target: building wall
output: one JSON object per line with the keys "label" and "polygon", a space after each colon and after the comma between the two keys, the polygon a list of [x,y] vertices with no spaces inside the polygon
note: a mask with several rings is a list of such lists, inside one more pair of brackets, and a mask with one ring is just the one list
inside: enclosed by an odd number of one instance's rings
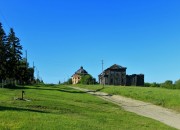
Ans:
{"label": "building wall", "polygon": [[135,85],[140,86],[144,86],[144,76],[145,75],[141,74],[137,76],[137,84]]}
{"label": "building wall", "polygon": [[76,74],[72,76],[72,84],[76,84],[81,80],[81,76]]}
{"label": "building wall", "polygon": [[99,75],[99,80],[100,84],[113,85],[126,85],[126,70],[122,69],[124,70],[110,70],[106,71],[103,75]]}
{"label": "building wall", "polygon": [[139,74],[134,74],[132,75],[126,75],[126,86],[144,86],[144,75],[142,74],[137,75]]}
{"label": "building wall", "polygon": [[126,81],[126,77],[124,76],[126,76],[126,72],[125,71],[121,71],[113,70],[114,71],[109,71],[109,74],[107,80],[109,81],[107,83],[110,85],[125,85]]}
{"label": "building wall", "polygon": [[114,85],[129,86],[144,86],[144,75],[142,74],[136,74],[130,75],[126,75],[126,68],[124,69],[109,69],[105,70],[102,74],[99,75],[99,82],[100,84],[109,85]]}

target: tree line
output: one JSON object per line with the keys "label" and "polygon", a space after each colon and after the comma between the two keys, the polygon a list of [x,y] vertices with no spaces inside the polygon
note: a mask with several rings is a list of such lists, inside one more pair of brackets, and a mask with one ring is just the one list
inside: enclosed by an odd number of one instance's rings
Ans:
{"label": "tree line", "polygon": [[27,61],[27,58],[25,58],[21,55],[23,55],[22,50],[23,52],[23,48],[18,37],[16,37],[16,35],[13,29],[14,28],[10,28],[10,31],[8,35],[6,35],[6,34],[1,23],[0,24],[0,83],[6,83],[6,84],[15,86],[15,84],[30,84],[34,82],[34,69],[33,67],[29,67],[29,65]]}
{"label": "tree line", "polygon": [[148,87],[157,87],[171,89],[180,89],[180,79],[178,80],[173,83],[173,81],[171,80],[167,80],[163,83],[155,83],[157,82],[149,83],[145,83],[145,85],[143,86]]}

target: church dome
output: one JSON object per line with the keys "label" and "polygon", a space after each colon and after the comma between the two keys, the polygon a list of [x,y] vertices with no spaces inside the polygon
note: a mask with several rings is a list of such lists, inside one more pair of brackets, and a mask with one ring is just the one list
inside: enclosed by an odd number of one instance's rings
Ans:
{"label": "church dome", "polygon": [[84,69],[83,68],[81,65],[80,69],[75,72],[75,74],[88,74],[88,72]]}

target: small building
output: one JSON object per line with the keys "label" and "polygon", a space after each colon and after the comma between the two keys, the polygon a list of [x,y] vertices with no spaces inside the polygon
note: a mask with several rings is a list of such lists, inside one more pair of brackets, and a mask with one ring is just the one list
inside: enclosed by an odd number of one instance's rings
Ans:
{"label": "small building", "polygon": [[99,78],[99,82],[100,84],[109,85],[113,85],[130,86],[144,86],[144,76],[143,74],[139,74],[127,75],[126,73],[126,69],[128,68],[124,67],[120,66],[120,65],[115,64],[105,70],[98,76]]}
{"label": "small building", "polygon": [[114,65],[110,67],[103,71],[104,72],[100,74],[99,77],[99,82],[100,84],[115,85],[126,85],[126,69],[128,68],[124,67],[114,64]]}
{"label": "small building", "polygon": [[81,76],[86,75],[88,75],[88,72],[84,69],[83,68],[81,65],[80,69],[75,72],[76,73],[72,75],[72,84],[76,84],[81,80]]}

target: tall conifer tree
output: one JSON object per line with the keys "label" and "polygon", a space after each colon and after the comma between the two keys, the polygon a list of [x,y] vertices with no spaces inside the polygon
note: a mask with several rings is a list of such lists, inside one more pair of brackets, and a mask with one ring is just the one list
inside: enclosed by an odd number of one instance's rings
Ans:
{"label": "tall conifer tree", "polygon": [[[13,29],[11,28],[8,36],[6,36],[5,31],[4,32],[1,22],[0,25],[0,84],[2,80],[6,80],[8,84],[15,85],[14,83],[15,80],[19,81],[20,84],[29,84],[34,82],[34,68],[30,68],[27,62],[27,59],[22,59],[22,46],[21,46],[19,38],[17,38]],[[9,82],[12,81],[13,79],[13,82]]]}
{"label": "tall conifer tree", "polygon": [[11,27],[9,35],[7,37],[7,50],[9,50],[8,53],[8,76],[9,78],[14,80],[16,79],[18,70],[17,70],[20,63],[20,61],[22,58],[22,45],[21,47],[19,38],[17,38],[13,29]]}
{"label": "tall conifer tree", "polygon": [[2,80],[6,79],[6,46],[5,48],[6,44],[6,37],[5,30],[4,32],[1,22],[0,25],[0,80]]}

